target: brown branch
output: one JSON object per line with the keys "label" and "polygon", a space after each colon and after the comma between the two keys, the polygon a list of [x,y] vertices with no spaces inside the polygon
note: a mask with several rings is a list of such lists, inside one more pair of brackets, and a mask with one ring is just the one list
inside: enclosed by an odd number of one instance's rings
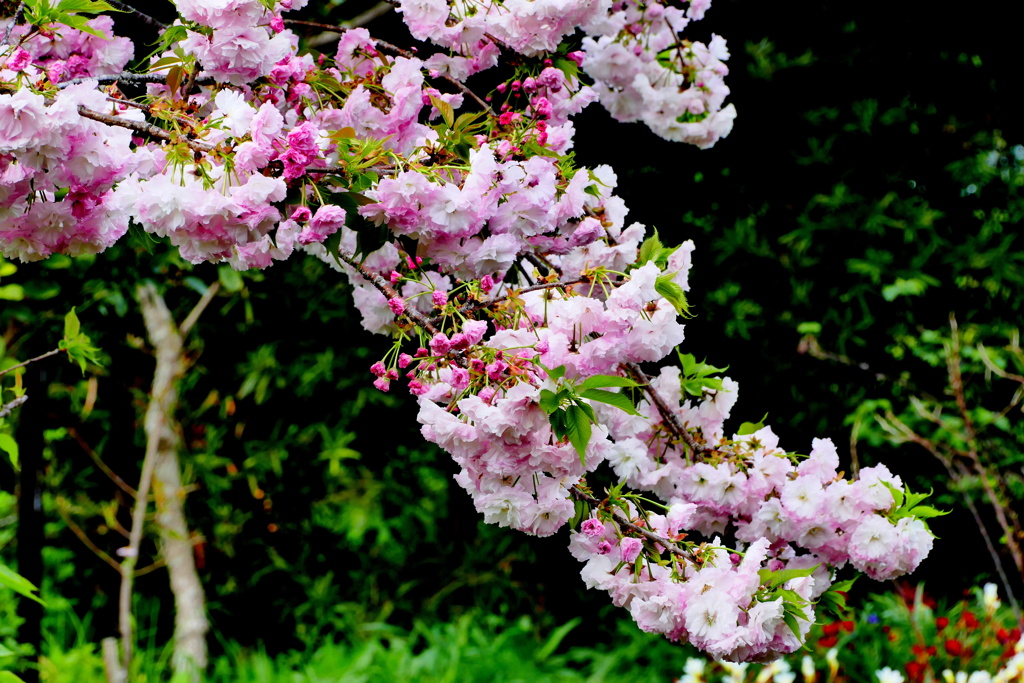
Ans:
{"label": "brown branch", "polygon": [[[581,278],[572,281],[545,283],[538,284],[512,290],[506,295],[485,301],[466,304],[458,309],[460,314],[465,315],[481,310],[489,308],[520,294],[547,289],[572,287],[577,284],[584,284],[591,281]],[[435,325],[440,324],[443,316],[438,316],[429,320],[430,323]]]}
{"label": "brown branch", "polygon": [[[611,514],[616,522],[640,534],[650,541],[664,547],[671,553],[681,558],[692,561],[694,559],[691,553],[682,549],[672,541],[656,534],[644,527],[638,525],[628,519],[625,515],[615,508],[610,508]],[[597,509],[603,502],[585,492],[574,484],[569,490],[571,495],[579,500],[586,502]]]}
{"label": "brown branch", "polygon": [[60,496],[56,499],[58,512],[67,526],[73,533],[89,550],[119,573],[121,572],[121,565],[112,557],[97,546],[88,536],[70,517],[67,510],[69,504],[67,500]]}
{"label": "brown branch", "polygon": [[133,498],[137,496],[137,492],[105,464],[97,452],[92,449],[74,427],[67,427],[68,433],[91,458],[99,469],[116,485],[123,491]]}
{"label": "brown branch", "polygon": [[99,113],[80,105],[78,108],[79,114],[86,118],[111,125],[127,128],[137,132],[171,142],[179,141],[184,142],[192,149],[203,152],[209,152],[214,150],[216,146],[183,137],[176,141],[172,133],[155,125],[143,122],[139,122]]}
{"label": "brown branch", "polygon": [[[1013,592],[1011,583],[1006,575],[997,551],[975,505],[963,485],[964,479],[970,475],[963,464],[958,462],[954,468],[953,457],[947,456],[930,440],[919,434],[890,411],[886,411],[885,418],[888,422],[890,432],[896,436],[896,432],[902,435],[905,441],[917,444],[929,452],[942,464],[972,515],[982,537],[1011,604],[1012,609],[1019,623],[1024,625],[1020,609]],[[886,423],[876,416],[877,420],[885,427]]]}
{"label": "brown branch", "polygon": [[967,455],[971,461],[999,524],[1004,533],[1006,544],[1019,574],[1024,578],[1024,556],[1018,540],[1019,529],[1006,518],[1005,507],[989,481],[989,472],[982,462],[977,447],[977,434],[967,404],[961,369],[961,358],[958,326],[955,317],[952,313],[949,318],[951,333],[951,339],[947,361],[950,386],[965,429],[969,451]]}
{"label": "brown branch", "polygon": [[[492,116],[496,116],[496,114],[487,102],[464,84],[448,74],[439,76],[448,81],[463,93],[473,99],[482,109]],[[284,21],[285,24],[311,27],[333,32],[340,33],[347,30],[346,22],[339,25],[333,25],[316,22],[289,19]],[[380,39],[373,38],[376,44],[389,52],[408,58],[417,58],[416,54]]]}
{"label": "brown branch", "polygon": [[8,43],[9,39],[14,27],[18,23],[21,14],[24,8],[24,0],[21,0],[18,5],[11,19],[11,23],[7,27],[4,34],[3,39],[0,44],[6,46]]}
{"label": "brown branch", "polygon": [[[340,259],[358,271],[361,276],[369,282],[388,299],[401,298],[399,293],[390,285],[389,281],[371,270],[351,254],[339,250],[338,255]],[[441,331],[428,319],[411,306],[407,306],[403,315],[432,335],[437,334]]]}
{"label": "brown branch", "polygon": [[31,363],[53,356],[61,352],[61,349],[54,349],[45,353],[0,371],[0,377],[1,377],[15,370],[26,366]]}
{"label": "brown branch", "polygon": [[152,17],[132,7],[117,0],[105,0],[111,5],[124,12],[132,14],[146,23],[161,29],[166,29],[167,25]]}
{"label": "brown branch", "polygon": [[678,416],[671,409],[664,400],[651,385],[650,380],[637,363],[623,363],[620,367],[637,382],[649,397],[661,416],[663,421],[673,434],[687,444],[695,455],[707,450],[706,446],[697,442],[693,436],[679,420]]}
{"label": "brown branch", "polygon": [[560,278],[563,274],[561,268],[553,264],[542,256],[534,252],[528,252],[523,255],[523,257],[537,267],[541,274],[545,276],[553,270]]}

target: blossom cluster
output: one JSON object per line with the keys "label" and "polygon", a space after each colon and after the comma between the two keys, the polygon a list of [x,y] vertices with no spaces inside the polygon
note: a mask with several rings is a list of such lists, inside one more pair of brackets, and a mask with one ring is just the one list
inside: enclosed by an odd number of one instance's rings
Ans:
{"label": "blossom cluster", "polygon": [[[687,22],[702,19],[710,1],[691,0],[685,10],[660,4],[596,0],[400,1],[400,10],[414,37],[431,40],[446,51],[421,56],[378,41],[363,27],[342,32],[333,55],[302,54],[281,13],[302,7],[304,0],[177,0],[178,16],[143,76],[120,73],[132,50],[102,15],[90,23],[107,41],[68,26],[15,26],[12,46],[0,50],[0,253],[25,260],[100,251],[126,232],[130,222],[175,246],[186,260],[260,269],[304,251],[326,260],[348,277],[365,329],[394,336],[395,345],[371,370],[374,385],[385,392],[400,381],[418,398],[423,435],[449,452],[461,469],[456,477],[487,521],[539,535],[552,535],[575,517],[583,522],[570,541],[587,585],[605,590],[647,630],[690,641],[723,660],[766,660],[800,647],[814,618],[814,605],[846,562],[879,580],[914,570],[930,549],[932,539],[899,479],[879,465],[851,483],[837,474],[838,456],[830,442],[817,440],[806,459],[783,452],[770,428],[728,437],[725,425],[739,392],[737,383],[722,377],[687,399],[681,372],[668,366],[651,380],[638,364],[662,362],[683,340],[693,243],[667,248],[640,223],[630,223],[610,167],[580,168],[572,161],[573,115],[599,100],[620,120],[641,120],[661,136],[707,148],[729,132],[735,111],[724,103],[727,48],[717,36],[707,45],[682,39]],[[513,75],[482,98],[463,81],[496,65],[503,51],[518,53]],[[604,462],[617,480],[603,499],[586,479]],[[120,81],[146,83],[145,95],[131,99]],[[569,43],[578,28],[585,34],[580,50]]]}

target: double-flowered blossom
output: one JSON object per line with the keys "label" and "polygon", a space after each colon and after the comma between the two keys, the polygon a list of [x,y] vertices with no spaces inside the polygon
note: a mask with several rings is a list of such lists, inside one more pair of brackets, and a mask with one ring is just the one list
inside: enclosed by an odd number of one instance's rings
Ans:
{"label": "double-flowered blossom", "polygon": [[[912,571],[929,552],[933,537],[904,501],[904,484],[883,466],[864,469],[853,482],[838,474],[839,456],[831,441],[815,439],[806,458],[782,451],[770,427],[735,435],[726,426],[738,396],[738,383],[722,377],[694,392],[691,378],[669,365],[649,378],[639,364],[659,364],[685,340],[682,322],[695,244],[667,248],[639,222],[630,222],[611,167],[574,165],[572,117],[597,100],[621,121],[641,121],[663,137],[707,148],[729,133],[736,110],[725,104],[728,49],[718,35],[705,44],[684,39],[686,25],[703,17],[710,0],[693,0],[680,6],[630,0],[400,0],[399,9],[413,36],[444,48],[433,55],[397,50],[361,28],[342,32],[334,56],[299,54],[298,37],[285,27],[282,13],[305,5],[305,0],[177,0],[176,35],[151,60],[145,96],[132,101],[115,82],[134,50],[105,15],[88,22],[108,40],[67,27],[13,27],[11,44],[0,49],[0,253],[26,261],[101,251],[126,233],[130,222],[175,246],[186,260],[260,269],[299,253],[317,255],[346,276],[365,329],[395,337],[391,351],[369,369],[378,390],[406,387],[418,402],[423,436],[450,453],[460,470],[455,477],[488,522],[547,537],[578,518],[569,546],[587,586],[603,590],[645,630],[694,644],[722,660],[767,660],[800,647],[814,618],[814,604],[846,563],[878,580]],[[463,83],[517,52],[514,74],[481,98]],[[580,51],[563,41],[581,31]]]}

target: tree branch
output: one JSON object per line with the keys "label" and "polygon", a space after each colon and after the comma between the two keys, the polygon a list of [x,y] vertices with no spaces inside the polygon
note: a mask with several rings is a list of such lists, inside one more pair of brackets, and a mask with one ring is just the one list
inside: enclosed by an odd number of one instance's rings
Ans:
{"label": "tree branch", "polygon": [[152,17],[132,7],[117,0],[105,0],[112,6],[125,12],[130,13],[137,17],[149,25],[162,29],[166,29],[167,25]]}
{"label": "tree branch", "polygon": [[[378,274],[373,272],[351,254],[339,250],[338,254],[341,260],[357,270],[359,274],[376,288],[388,299],[400,298],[400,294],[390,285],[389,281]],[[440,332],[429,319],[410,306],[405,309],[403,315],[432,335],[438,334]]]}
{"label": "tree branch", "polygon": [[[616,522],[640,534],[650,541],[664,547],[671,553],[685,560],[694,560],[692,554],[682,549],[672,541],[656,534],[644,527],[638,525],[631,521],[621,512],[614,508],[610,508],[612,516]],[[586,502],[595,508],[600,508],[603,502],[585,492],[575,484],[569,490],[571,495],[579,500]]]}
{"label": "tree branch", "polygon": [[[174,136],[168,131],[152,124],[125,119],[96,112],[87,108],[83,105],[79,105],[78,110],[81,116],[106,124],[127,128],[140,133],[172,142],[176,141]],[[183,137],[179,141],[184,142],[192,149],[203,152],[212,152],[216,146]]]}
{"label": "tree branch", "polygon": [[13,410],[24,403],[28,400],[28,394],[24,394],[16,398],[1,406],[0,407],[0,418],[4,418],[11,414]]}
{"label": "tree branch", "polygon": [[26,366],[32,363],[55,355],[61,352],[60,348],[54,349],[45,353],[0,371],[0,377],[1,377],[15,370]]}
{"label": "tree branch", "polygon": [[7,27],[4,34],[3,39],[0,44],[7,46],[8,42],[13,29],[19,20],[24,7],[24,0],[21,0],[18,4],[16,9],[11,19],[11,23]]}
{"label": "tree branch", "polygon": [[[122,82],[135,85],[140,84],[166,84],[167,78],[165,74],[159,73],[137,74],[129,72],[123,72],[119,74],[76,78],[64,81],[57,85],[58,90],[62,90],[69,86],[89,81],[95,81],[100,85],[108,85]],[[219,82],[211,76],[199,77],[195,80],[195,85],[214,85]]]}
{"label": "tree branch", "polygon": [[673,434],[687,444],[695,455],[707,450],[706,446],[697,442],[693,436],[679,420],[677,415],[671,409],[664,400],[651,385],[650,380],[637,363],[624,363],[620,365],[627,375],[631,376],[641,387],[650,398],[661,416],[663,421]]}
{"label": "tree branch", "polygon": [[[496,115],[488,103],[465,85],[450,75],[445,73],[439,77],[448,81],[463,93],[473,99],[482,109],[492,116]],[[288,19],[283,22],[288,25],[305,26],[340,33],[355,25],[349,27],[350,22],[345,22],[339,25],[334,25],[315,22]],[[416,54],[385,41],[373,37],[377,45],[392,53],[408,58],[417,58]],[[369,18],[375,18],[378,14]],[[356,19],[364,16],[360,15]]]}

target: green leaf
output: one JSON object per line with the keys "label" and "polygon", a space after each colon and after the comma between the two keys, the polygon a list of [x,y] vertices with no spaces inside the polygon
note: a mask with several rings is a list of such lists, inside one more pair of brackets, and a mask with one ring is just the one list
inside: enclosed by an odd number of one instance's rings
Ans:
{"label": "green leaf", "polygon": [[549,369],[542,366],[542,367],[551,380],[556,382],[564,376],[566,372],[566,365],[561,365],[553,369]]}
{"label": "green leaf", "polygon": [[890,483],[885,481],[880,481],[884,486],[889,489],[893,497],[896,509],[903,508],[904,498],[904,492],[900,489],[898,489]]}
{"label": "green leaf", "polygon": [[678,314],[688,317],[693,317],[690,313],[690,308],[684,292],[680,286],[673,281],[674,274],[663,274],[656,279],[655,284],[655,290],[671,304],[676,310]]}
{"label": "green leaf", "polygon": [[122,11],[101,0],[61,0],[56,9],[63,13],[73,13],[80,12],[96,14],[108,11]]}
{"label": "green leaf", "polygon": [[541,648],[534,653],[534,660],[541,663],[553,654],[567,634],[582,622],[582,617],[576,617],[556,629]]}
{"label": "green leaf", "polygon": [[797,332],[800,334],[818,334],[821,332],[822,328],[821,324],[817,322],[802,322],[797,327]]}
{"label": "green leaf", "polygon": [[765,426],[765,421],[769,413],[766,413],[764,417],[757,423],[745,422],[742,423],[736,433],[737,435],[744,436],[752,434],[761,429]]}
{"label": "green leaf", "polygon": [[72,340],[79,336],[80,332],[80,322],[76,314],[75,306],[65,315],[64,336],[65,340]]}
{"label": "green leaf", "polygon": [[800,638],[800,631],[799,624],[796,618],[789,610],[784,608],[783,619],[786,624],[794,635],[795,637]]}
{"label": "green leaf", "polygon": [[574,61],[567,58],[556,58],[554,61],[554,66],[563,72],[567,80],[577,77],[579,72],[579,65]]}
{"label": "green leaf", "polygon": [[589,400],[605,403],[616,407],[632,415],[641,415],[636,410],[629,398],[624,394],[606,391],[601,389],[592,389],[581,391],[580,396]]}
{"label": "green leaf", "polygon": [[600,374],[589,377],[577,386],[580,389],[585,389],[607,387],[633,387],[640,386],[634,381],[624,377]]}
{"label": "green leaf", "polygon": [[239,272],[227,265],[223,265],[218,268],[218,280],[226,291],[234,293],[241,291],[244,287],[244,280]]}
{"label": "green leaf", "polygon": [[[767,583],[769,589],[773,589],[790,580],[810,576],[821,565],[816,565],[810,568],[794,569],[786,569],[774,571],[763,569],[759,570],[758,574],[760,582],[763,584]],[[792,593],[792,591],[781,589],[778,593]],[[793,593],[794,597],[799,594]]]}
{"label": "green leaf", "polygon": [[908,516],[912,516],[921,519],[930,518],[948,515],[951,511],[942,511],[930,506],[918,506],[908,510]]}
{"label": "green leaf", "polygon": [[4,433],[0,433],[0,449],[7,452],[16,471],[19,469],[19,448],[17,443],[11,435]]}
{"label": "green leaf", "polygon": [[9,671],[0,671],[0,683],[24,683],[24,680],[13,673]]}
{"label": "green leaf", "polygon": [[581,463],[585,462],[586,447],[590,440],[592,432],[591,422],[584,411],[580,406],[574,404],[569,406],[565,412],[566,420],[566,435],[580,457]]}
{"label": "green leaf", "polygon": [[651,261],[655,261],[656,257],[661,251],[663,247],[656,229],[653,234],[642,243],[639,250],[637,261],[638,266],[642,266]]}
{"label": "green leaf", "polygon": [[0,585],[5,586],[23,596],[45,605],[45,603],[34,594],[38,592],[37,587],[26,579],[13,571],[3,564],[0,564]]}
{"label": "green leaf", "polygon": [[25,295],[24,288],[18,284],[7,284],[9,285],[0,286],[0,300],[15,301],[20,301],[24,299]]}
{"label": "green leaf", "polygon": [[431,94],[429,97],[431,103],[440,113],[447,126],[451,128],[453,127],[455,122],[454,115],[454,110],[451,104]]}
{"label": "green leaf", "polygon": [[540,392],[539,403],[540,408],[547,414],[550,415],[558,410],[559,402],[554,392],[543,388]]}

